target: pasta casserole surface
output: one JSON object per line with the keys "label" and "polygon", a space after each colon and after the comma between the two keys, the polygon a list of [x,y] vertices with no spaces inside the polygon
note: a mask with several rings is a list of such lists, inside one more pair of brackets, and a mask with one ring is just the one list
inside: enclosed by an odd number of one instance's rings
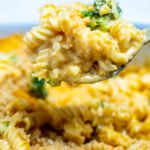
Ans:
{"label": "pasta casserole surface", "polygon": [[[150,68],[148,65],[138,66],[130,66],[123,71],[120,75],[111,79],[93,84],[81,85],[74,87],[64,82],[58,87],[52,87],[44,82],[44,80],[32,79],[31,74],[32,70],[32,66],[29,62],[24,53],[25,46],[22,42],[22,35],[13,35],[0,41],[0,150],[149,150],[150,148]],[[45,53],[46,49],[42,52]]]}

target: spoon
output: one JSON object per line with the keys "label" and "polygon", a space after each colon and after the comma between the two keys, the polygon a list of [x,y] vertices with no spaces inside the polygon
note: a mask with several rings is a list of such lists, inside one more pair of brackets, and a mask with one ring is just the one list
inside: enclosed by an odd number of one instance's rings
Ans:
{"label": "spoon", "polygon": [[108,76],[104,77],[100,77],[99,75],[91,75],[93,76],[86,75],[82,77],[78,80],[77,84],[86,83],[94,83],[104,80],[111,78],[117,75],[126,68],[128,64],[132,61],[143,47],[149,43],[150,43],[150,28],[147,28],[143,30],[146,32],[146,37],[147,37],[145,42],[141,48],[137,52],[126,64],[122,65],[119,69],[114,71],[115,72],[111,72]]}

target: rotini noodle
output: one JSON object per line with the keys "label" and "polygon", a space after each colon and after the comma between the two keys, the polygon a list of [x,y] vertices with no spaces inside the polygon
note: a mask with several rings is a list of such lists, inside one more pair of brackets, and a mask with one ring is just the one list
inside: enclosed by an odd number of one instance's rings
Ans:
{"label": "rotini noodle", "polygon": [[[95,113],[94,110],[91,109],[87,107],[81,106],[77,107],[66,107],[58,108],[54,108],[47,110],[51,119],[49,123],[53,126],[57,128],[59,128],[63,127],[62,125],[66,122],[67,122],[71,119],[76,118],[80,118],[85,121],[91,121],[95,119],[96,119]],[[86,112],[88,113],[85,113]]]}
{"label": "rotini noodle", "polygon": [[23,112],[19,112],[14,115],[11,119],[13,121],[11,121],[13,126],[23,127],[26,131],[28,131],[33,128],[35,127],[39,127],[43,125],[48,122],[48,116],[44,114],[46,113],[43,111],[37,111],[35,112],[29,113]]}
{"label": "rotini noodle", "polygon": [[42,9],[40,10],[41,16],[40,24],[42,25],[43,24],[47,24],[48,23],[48,19],[50,16],[55,17],[57,16],[56,12],[55,12],[57,7],[54,5],[47,5],[46,4],[45,9]]}
{"label": "rotini noodle", "polygon": [[[116,132],[111,129],[107,128],[104,127],[103,129],[103,127],[99,129],[100,135],[98,132],[97,136],[98,134],[98,140],[109,144],[111,145],[118,146],[127,147],[132,143],[130,143],[131,141],[129,137],[127,136]],[[116,139],[118,140],[113,140]]]}
{"label": "rotini noodle", "polygon": [[32,29],[32,31],[27,33],[25,38],[24,39],[24,40],[29,47],[31,48],[35,48],[42,44],[43,42],[49,39],[49,38],[54,36],[54,32],[50,30],[48,25],[44,25],[40,27],[36,27]]}
{"label": "rotini noodle", "polygon": [[0,150],[11,150],[11,149],[7,141],[5,140],[0,140]]}
{"label": "rotini noodle", "polygon": [[[131,24],[122,20],[117,20],[110,28],[110,34],[118,41],[120,49],[123,52],[127,52],[127,54],[131,55],[132,57],[133,53],[129,53],[131,48],[134,53],[134,50],[132,49],[140,48],[140,46],[139,42],[144,38],[143,34],[140,34],[140,31],[137,29]],[[126,51],[129,50],[129,52]],[[137,36],[138,35],[140,36]]]}
{"label": "rotini noodle", "polygon": [[39,50],[39,53],[37,59],[36,57],[36,62],[33,66],[33,69],[35,73],[32,75],[35,77],[37,77],[41,79],[46,78],[47,78],[48,74],[48,63],[49,59],[48,61],[49,55],[49,49],[47,48],[45,49]]}
{"label": "rotini noodle", "polygon": [[10,148],[11,146],[13,150],[30,150],[29,141],[29,139],[22,129],[16,128],[12,126],[10,126],[5,130],[4,135],[5,139],[7,140],[10,146]]}

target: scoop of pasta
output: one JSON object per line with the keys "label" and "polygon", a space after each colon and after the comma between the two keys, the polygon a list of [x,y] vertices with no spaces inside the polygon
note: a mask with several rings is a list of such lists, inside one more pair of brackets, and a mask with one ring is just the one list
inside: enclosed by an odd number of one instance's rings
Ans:
{"label": "scoop of pasta", "polygon": [[145,40],[145,32],[136,28],[131,24],[125,21],[120,19],[121,10],[117,2],[110,0],[95,0],[94,5],[85,5],[81,3],[75,3],[64,5],[59,6],[51,5],[46,5],[41,11],[40,25],[34,28],[29,32],[25,35],[24,40],[28,48],[27,52],[33,64],[33,76],[41,79],[45,79],[52,85],[58,85],[62,81],[69,82],[73,84],[86,83],[92,83],[104,79],[109,76],[119,68],[128,62],[137,52],[143,44]]}

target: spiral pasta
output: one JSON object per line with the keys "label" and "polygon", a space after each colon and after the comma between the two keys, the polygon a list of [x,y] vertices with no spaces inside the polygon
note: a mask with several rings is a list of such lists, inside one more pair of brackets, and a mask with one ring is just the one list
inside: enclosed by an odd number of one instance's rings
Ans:
{"label": "spiral pasta", "polygon": [[42,44],[43,42],[49,39],[49,38],[54,36],[54,32],[49,29],[49,25],[44,25],[40,27],[34,27],[31,32],[28,32],[25,37],[24,39],[25,43],[29,46],[27,47],[34,48],[35,48]]}
{"label": "spiral pasta", "polygon": [[[100,133],[97,134],[99,141],[102,141],[109,144],[111,143],[111,145],[118,146],[128,147],[131,143],[131,141],[129,137],[125,135],[121,134],[118,133],[109,128],[101,127],[103,128],[100,128],[98,132]],[[119,139],[114,141],[114,136],[116,139]]]}
{"label": "spiral pasta", "polygon": [[42,24],[40,25],[45,24],[49,22],[48,18],[51,16],[57,16],[56,12],[56,8],[58,8],[54,5],[47,5],[46,4],[45,9],[41,9],[40,11],[41,15],[40,24]]}
{"label": "spiral pasta", "polygon": [[[49,123],[54,127],[57,128],[61,129],[63,127],[62,125],[69,121],[71,119],[76,118],[80,118],[85,121],[90,121],[92,122],[95,118],[96,120],[95,111],[87,107],[81,106],[78,107],[68,107],[54,108],[47,110],[49,115],[51,119]],[[85,113],[86,112],[88,113]]]}
{"label": "spiral pasta", "polygon": [[49,56],[49,50],[50,49],[47,48],[39,50],[38,57],[37,56],[36,61],[34,65],[33,64],[33,69],[35,73],[33,75],[34,77],[38,77],[39,79],[48,78],[48,66],[49,58],[48,60]]}
{"label": "spiral pasta", "polygon": [[142,41],[143,37],[143,36],[144,35],[140,34],[140,30],[137,29],[131,24],[122,20],[118,20],[114,22],[110,28],[110,33],[118,42],[120,50],[128,55],[130,55],[130,58],[133,54],[132,51],[134,52],[135,49],[139,49],[140,47],[140,41]]}
{"label": "spiral pasta", "polygon": [[11,150],[11,149],[7,141],[5,140],[0,140],[0,150]]}
{"label": "spiral pasta", "polygon": [[24,127],[25,130],[28,131],[33,128],[35,127],[39,127],[43,125],[48,122],[48,116],[44,114],[47,112],[41,111],[37,111],[35,112],[29,113],[23,112],[19,112],[14,115],[11,119],[11,123],[13,126]]}
{"label": "spiral pasta", "polygon": [[29,140],[27,136],[22,129],[18,129],[12,126],[10,126],[5,130],[4,135],[4,137],[8,142],[10,146],[10,148],[11,146],[13,150],[30,150],[29,141]]}
{"label": "spiral pasta", "polygon": [[92,137],[91,136],[91,135],[93,131],[91,124],[85,123],[81,120],[79,119],[74,119],[68,123],[67,122],[64,126],[64,132],[63,136],[65,140],[73,141],[78,144],[79,144],[79,145],[84,143],[86,138]]}

